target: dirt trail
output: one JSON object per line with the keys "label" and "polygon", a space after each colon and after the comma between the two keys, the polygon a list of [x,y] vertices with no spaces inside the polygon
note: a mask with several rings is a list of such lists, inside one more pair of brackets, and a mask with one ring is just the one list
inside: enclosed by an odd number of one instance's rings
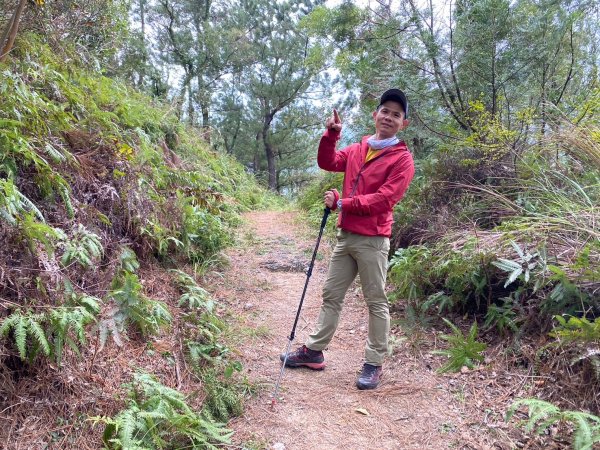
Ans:
{"label": "dirt trail", "polygon": [[[490,448],[475,436],[464,409],[465,403],[457,397],[452,378],[437,375],[425,358],[416,356],[407,345],[398,345],[384,367],[384,381],[376,391],[358,391],[353,384],[361,367],[367,330],[367,311],[357,284],[348,292],[339,328],[325,355],[328,366],[324,371],[312,371],[308,369],[285,369],[279,400],[274,412],[270,410],[270,397],[280,369],[279,355],[285,348],[306,277],[301,263],[309,264],[316,239],[316,231],[306,229],[288,212],[259,212],[246,215],[247,224],[240,238],[243,244],[230,252],[231,266],[219,283],[222,287],[216,295],[235,309],[239,328],[241,358],[250,381],[261,386],[257,396],[247,403],[245,414],[229,424],[236,431],[235,441],[246,448],[299,450],[310,449],[407,449]],[[322,286],[324,282],[332,244],[323,241],[307,293],[293,348],[304,342],[319,312]],[[409,339],[398,329],[394,329],[396,342],[405,343]]]}

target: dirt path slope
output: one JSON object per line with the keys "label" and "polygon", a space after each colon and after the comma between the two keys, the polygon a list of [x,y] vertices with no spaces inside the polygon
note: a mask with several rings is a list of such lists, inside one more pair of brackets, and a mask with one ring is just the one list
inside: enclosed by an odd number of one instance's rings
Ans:
{"label": "dirt path slope", "polygon": [[[314,449],[410,449],[491,448],[473,441],[459,401],[449,385],[453,379],[438,376],[422,358],[417,358],[399,346],[384,367],[384,382],[376,391],[358,391],[354,385],[358,371],[362,365],[363,351],[367,330],[366,306],[357,284],[349,291],[338,331],[325,354],[328,365],[325,371],[312,371],[308,369],[285,369],[279,400],[274,411],[270,410],[270,397],[280,369],[279,355],[285,348],[306,277],[302,266],[310,261],[317,233],[299,225],[289,212],[259,212],[246,215],[247,224],[240,239],[246,243],[230,251],[231,267],[219,283],[222,287],[217,295],[236,309],[243,364],[250,381],[261,386],[258,394],[246,406],[246,414],[229,424],[236,432],[235,439],[241,448],[268,448],[293,450]],[[319,312],[322,286],[325,279],[331,244],[323,241],[311,279],[293,347],[303,344]]]}

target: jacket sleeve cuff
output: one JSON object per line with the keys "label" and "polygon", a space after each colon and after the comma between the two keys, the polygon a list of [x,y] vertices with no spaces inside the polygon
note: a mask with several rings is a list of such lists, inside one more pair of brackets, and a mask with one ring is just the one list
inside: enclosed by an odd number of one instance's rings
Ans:
{"label": "jacket sleeve cuff", "polygon": [[340,139],[341,131],[337,131],[330,129],[326,129],[323,135],[323,137],[336,141]]}
{"label": "jacket sleeve cuff", "polygon": [[347,199],[342,199],[342,203],[341,208],[346,210],[347,212],[349,208],[352,200],[351,198],[345,198]]}

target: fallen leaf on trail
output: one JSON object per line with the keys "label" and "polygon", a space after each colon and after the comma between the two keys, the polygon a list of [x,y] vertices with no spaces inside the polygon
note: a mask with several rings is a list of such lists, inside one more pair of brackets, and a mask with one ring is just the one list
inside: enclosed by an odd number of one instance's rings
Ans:
{"label": "fallen leaf on trail", "polygon": [[367,416],[371,415],[370,414],[366,409],[362,408],[356,408],[355,411]]}

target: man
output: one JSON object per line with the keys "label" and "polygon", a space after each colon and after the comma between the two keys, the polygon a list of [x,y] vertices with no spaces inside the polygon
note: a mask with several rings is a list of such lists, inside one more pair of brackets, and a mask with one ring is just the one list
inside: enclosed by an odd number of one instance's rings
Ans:
{"label": "man", "polygon": [[324,193],[324,206],[339,210],[337,244],[333,252],[323,292],[323,302],[316,328],[303,346],[288,355],[286,367],[307,367],[321,371],[325,366],[323,352],[335,333],[346,292],[358,273],[369,312],[368,335],[365,351],[365,363],[356,384],[359,389],[373,389],[377,387],[382,375],[382,365],[388,350],[388,339],[390,323],[388,302],[385,292],[386,275],[394,206],[403,196],[414,174],[414,163],[405,143],[396,138],[396,134],[407,126],[408,103],[405,95],[400,89],[390,89],[382,95],[378,108],[373,114],[376,135],[363,137],[362,142],[353,144],[336,152],[336,144],[340,137],[342,124],[336,109],[326,123],[326,130],[321,139],[318,151],[318,165],[324,170],[344,173],[342,198],[335,189]]}

